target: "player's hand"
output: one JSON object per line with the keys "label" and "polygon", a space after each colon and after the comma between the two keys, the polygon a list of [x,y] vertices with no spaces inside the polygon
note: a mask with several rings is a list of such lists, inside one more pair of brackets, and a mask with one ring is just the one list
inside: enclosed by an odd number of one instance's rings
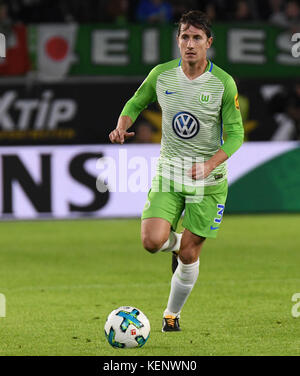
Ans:
{"label": "player's hand", "polygon": [[207,161],[203,163],[194,163],[194,164],[190,170],[187,173],[188,176],[195,180],[202,180],[208,177],[211,172],[213,169],[209,161]]}
{"label": "player's hand", "polygon": [[113,143],[117,143],[122,144],[124,143],[126,139],[133,137],[135,134],[135,132],[128,132],[124,130],[116,128],[109,134],[110,141]]}

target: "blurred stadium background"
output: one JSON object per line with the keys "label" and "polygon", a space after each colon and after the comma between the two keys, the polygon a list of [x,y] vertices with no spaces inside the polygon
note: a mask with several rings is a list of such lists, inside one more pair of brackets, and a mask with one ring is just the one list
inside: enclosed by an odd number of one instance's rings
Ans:
{"label": "blurred stadium background", "polygon": [[[0,224],[8,258],[13,257],[3,275],[12,276],[11,270],[21,270],[22,266],[8,250],[13,244],[8,240],[15,237],[19,248],[24,238],[25,252],[44,247],[46,242],[56,249],[46,227],[18,227],[18,220],[139,217],[150,185],[151,159],[157,157],[159,152],[161,114],[157,105],[152,105],[142,112],[133,128],[136,133],[134,138],[121,147],[109,144],[108,134],[115,126],[122,107],[154,66],[177,57],[176,37],[176,22],[184,10],[199,9],[208,13],[213,22],[214,43],[209,53],[211,60],[236,78],[239,91],[239,99],[245,130],[245,144],[228,162],[230,186],[226,214],[294,213],[289,219],[289,239],[293,238],[294,231],[299,223],[300,201],[300,53],[299,38],[292,40],[292,36],[300,32],[300,5],[298,0],[198,0],[138,0],[134,1],[124,0],[0,0],[0,32],[6,36],[6,59],[0,59],[0,219],[14,222]],[[103,172],[104,157],[112,157],[117,163],[110,168],[116,169],[119,179],[117,192],[100,192],[109,174],[107,169]],[[20,280],[17,275],[14,281],[1,280],[2,292],[10,294],[6,288],[29,284],[29,275]],[[291,295],[299,284],[296,271],[291,269],[295,284],[289,285]],[[98,239],[105,238],[106,248],[111,243],[100,227]],[[37,252],[25,262],[29,270],[30,260],[35,267]],[[40,243],[29,239],[41,229]],[[124,170],[132,184],[130,192],[123,177]],[[255,225],[251,218],[248,230],[250,240]],[[68,241],[72,244],[72,230],[67,225]],[[138,245],[138,226],[134,223],[135,241]],[[295,230],[294,251],[300,246]],[[147,166],[137,160],[141,155],[149,162]],[[122,247],[122,234],[118,234],[118,248]],[[85,253],[89,249],[88,238],[85,239]],[[292,254],[287,263],[293,264],[295,260]],[[280,231],[280,219],[276,223],[276,231]],[[67,284],[67,277],[62,283],[58,277],[57,283]],[[103,173],[95,186],[99,171]],[[146,174],[141,182],[140,171]],[[111,241],[116,237],[112,228]],[[269,247],[270,254],[274,244],[270,242]],[[50,278],[40,283],[52,283]],[[55,267],[55,258],[49,261]],[[39,284],[38,277],[32,284]],[[277,243],[281,237],[276,233]],[[59,257],[59,246],[55,254]],[[61,233],[58,238],[63,243]]]}
{"label": "blurred stadium background", "polygon": [[[117,158],[115,146],[104,146],[109,143],[108,134],[115,126],[121,109],[153,66],[179,56],[175,40],[176,28],[175,24],[183,10],[200,9],[207,12],[213,20],[214,43],[208,55],[217,64],[234,76],[238,84],[240,105],[245,129],[245,145],[229,162],[231,192],[227,206],[227,213],[300,211],[299,186],[299,155],[298,142],[300,135],[300,67],[299,49],[292,37],[300,28],[300,6],[297,0],[239,1],[216,0],[212,1],[157,1],[151,0],[129,1],[125,0],[99,1],[60,0],[54,3],[47,0],[0,0],[0,32],[6,36],[7,56],[0,61],[0,95],[1,193],[0,212],[1,218],[21,218],[95,216],[138,216],[143,206],[145,192],[132,192],[135,197],[127,196],[127,202],[137,202],[127,207],[117,200],[116,194],[100,193],[96,191],[93,175],[99,175],[95,169],[95,160],[111,153]],[[160,128],[161,116],[158,106],[152,105],[142,113],[133,128],[137,135],[127,146],[133,155],[157,156],[161,132]],[[146,148],[140,144],[153,144]]]}

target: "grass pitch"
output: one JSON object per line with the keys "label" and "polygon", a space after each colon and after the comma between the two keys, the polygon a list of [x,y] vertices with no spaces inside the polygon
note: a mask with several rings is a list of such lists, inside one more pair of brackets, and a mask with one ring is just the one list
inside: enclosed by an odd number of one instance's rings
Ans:
{"label": "grass pitch", "polygon": [[[228,355],[300,355],[300,318],[292,318],[292,295],[300,291],[300,256],[299,215],[225,216],[217,241],[208,239],[201,256],[199,279],[183,310],[181,321],[182,333],[161,333],[162,314],[168,298],[171,274],[171,255],[167,253],[152,255],[143,250],[140,243],[140,220],[102,220],[26,222],[10,222],[0,223],[1,250],[0,255],[0,292],[6,296],[6,318],[0,318],[0,355]],[[107,315],[114,309],[124,304],[139,307],[149,318],[151,325],[150,339],[142,349],[113,349],[106,341],[103,328]]]}

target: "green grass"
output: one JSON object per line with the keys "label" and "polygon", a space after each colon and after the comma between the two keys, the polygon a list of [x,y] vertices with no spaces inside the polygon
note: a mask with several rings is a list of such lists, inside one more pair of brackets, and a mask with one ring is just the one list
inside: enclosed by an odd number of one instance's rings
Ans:
{"label": "green grass", "polygon": [[[140,220],[103,220],[24,222],[8,222],[0,223],[1,250],[0,255],[0,293],[5,294],[7,303],[7,316],[0,319],[0,355],[234,355],[300,355],[300,318],[293,318],[291,314],[293,293],[300,292],[300,256],[299,215],[226,216],[217,240],[208,240],[202,252],[199,279],[183,310],[181,319],[182,333],[161,333],[162,313],[168,298],[171,274],[171,254],[160,254],[152,255],[143,250],[140,243]],[[122,305],[137,306],[147,315],[151,323],[151,335],[146,345],[140,349],[117,350],[110,347],[106,341],[103,329],[108,312]]]}

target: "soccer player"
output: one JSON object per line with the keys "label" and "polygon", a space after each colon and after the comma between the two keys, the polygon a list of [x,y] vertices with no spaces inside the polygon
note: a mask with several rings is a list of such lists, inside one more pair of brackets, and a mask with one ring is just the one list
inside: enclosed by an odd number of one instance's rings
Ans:
{"label": "soccer player", "polygon": [[[177,41],[181,58],[158,65],[152,70],[131,99],[127,102],[120,115],[117,126],[109,135],[111,142],[123,144],[126,139],[135,135],[128,130],[142,110],[151,102],[158,101],[162,111],[162,135],[160,156],[158,162],[157,173],[154,179],[142,214],[141,235],[144,248],[150,252],[169,251],[173,252],[173,273],[169,298],[163,317],[162,331],[180,331],[179,320],[181,311],[196,282],[199,272],[199,256],[206,238],[216,238],[222,220],[227,194],[227,185],[226,160],[242,145],[244,133],[239,107],[237,89],[233,78],[207,58],[207,51],[212,44],[211,25],[206,15],[199,11],[190,11],[182,15],[178,27]],[[178,221],[184,211],[183,228],[183,235],[175,232]],[[223,128],[227,139],[223,142]],[[178,256],[174,252],[179,250]]]}

